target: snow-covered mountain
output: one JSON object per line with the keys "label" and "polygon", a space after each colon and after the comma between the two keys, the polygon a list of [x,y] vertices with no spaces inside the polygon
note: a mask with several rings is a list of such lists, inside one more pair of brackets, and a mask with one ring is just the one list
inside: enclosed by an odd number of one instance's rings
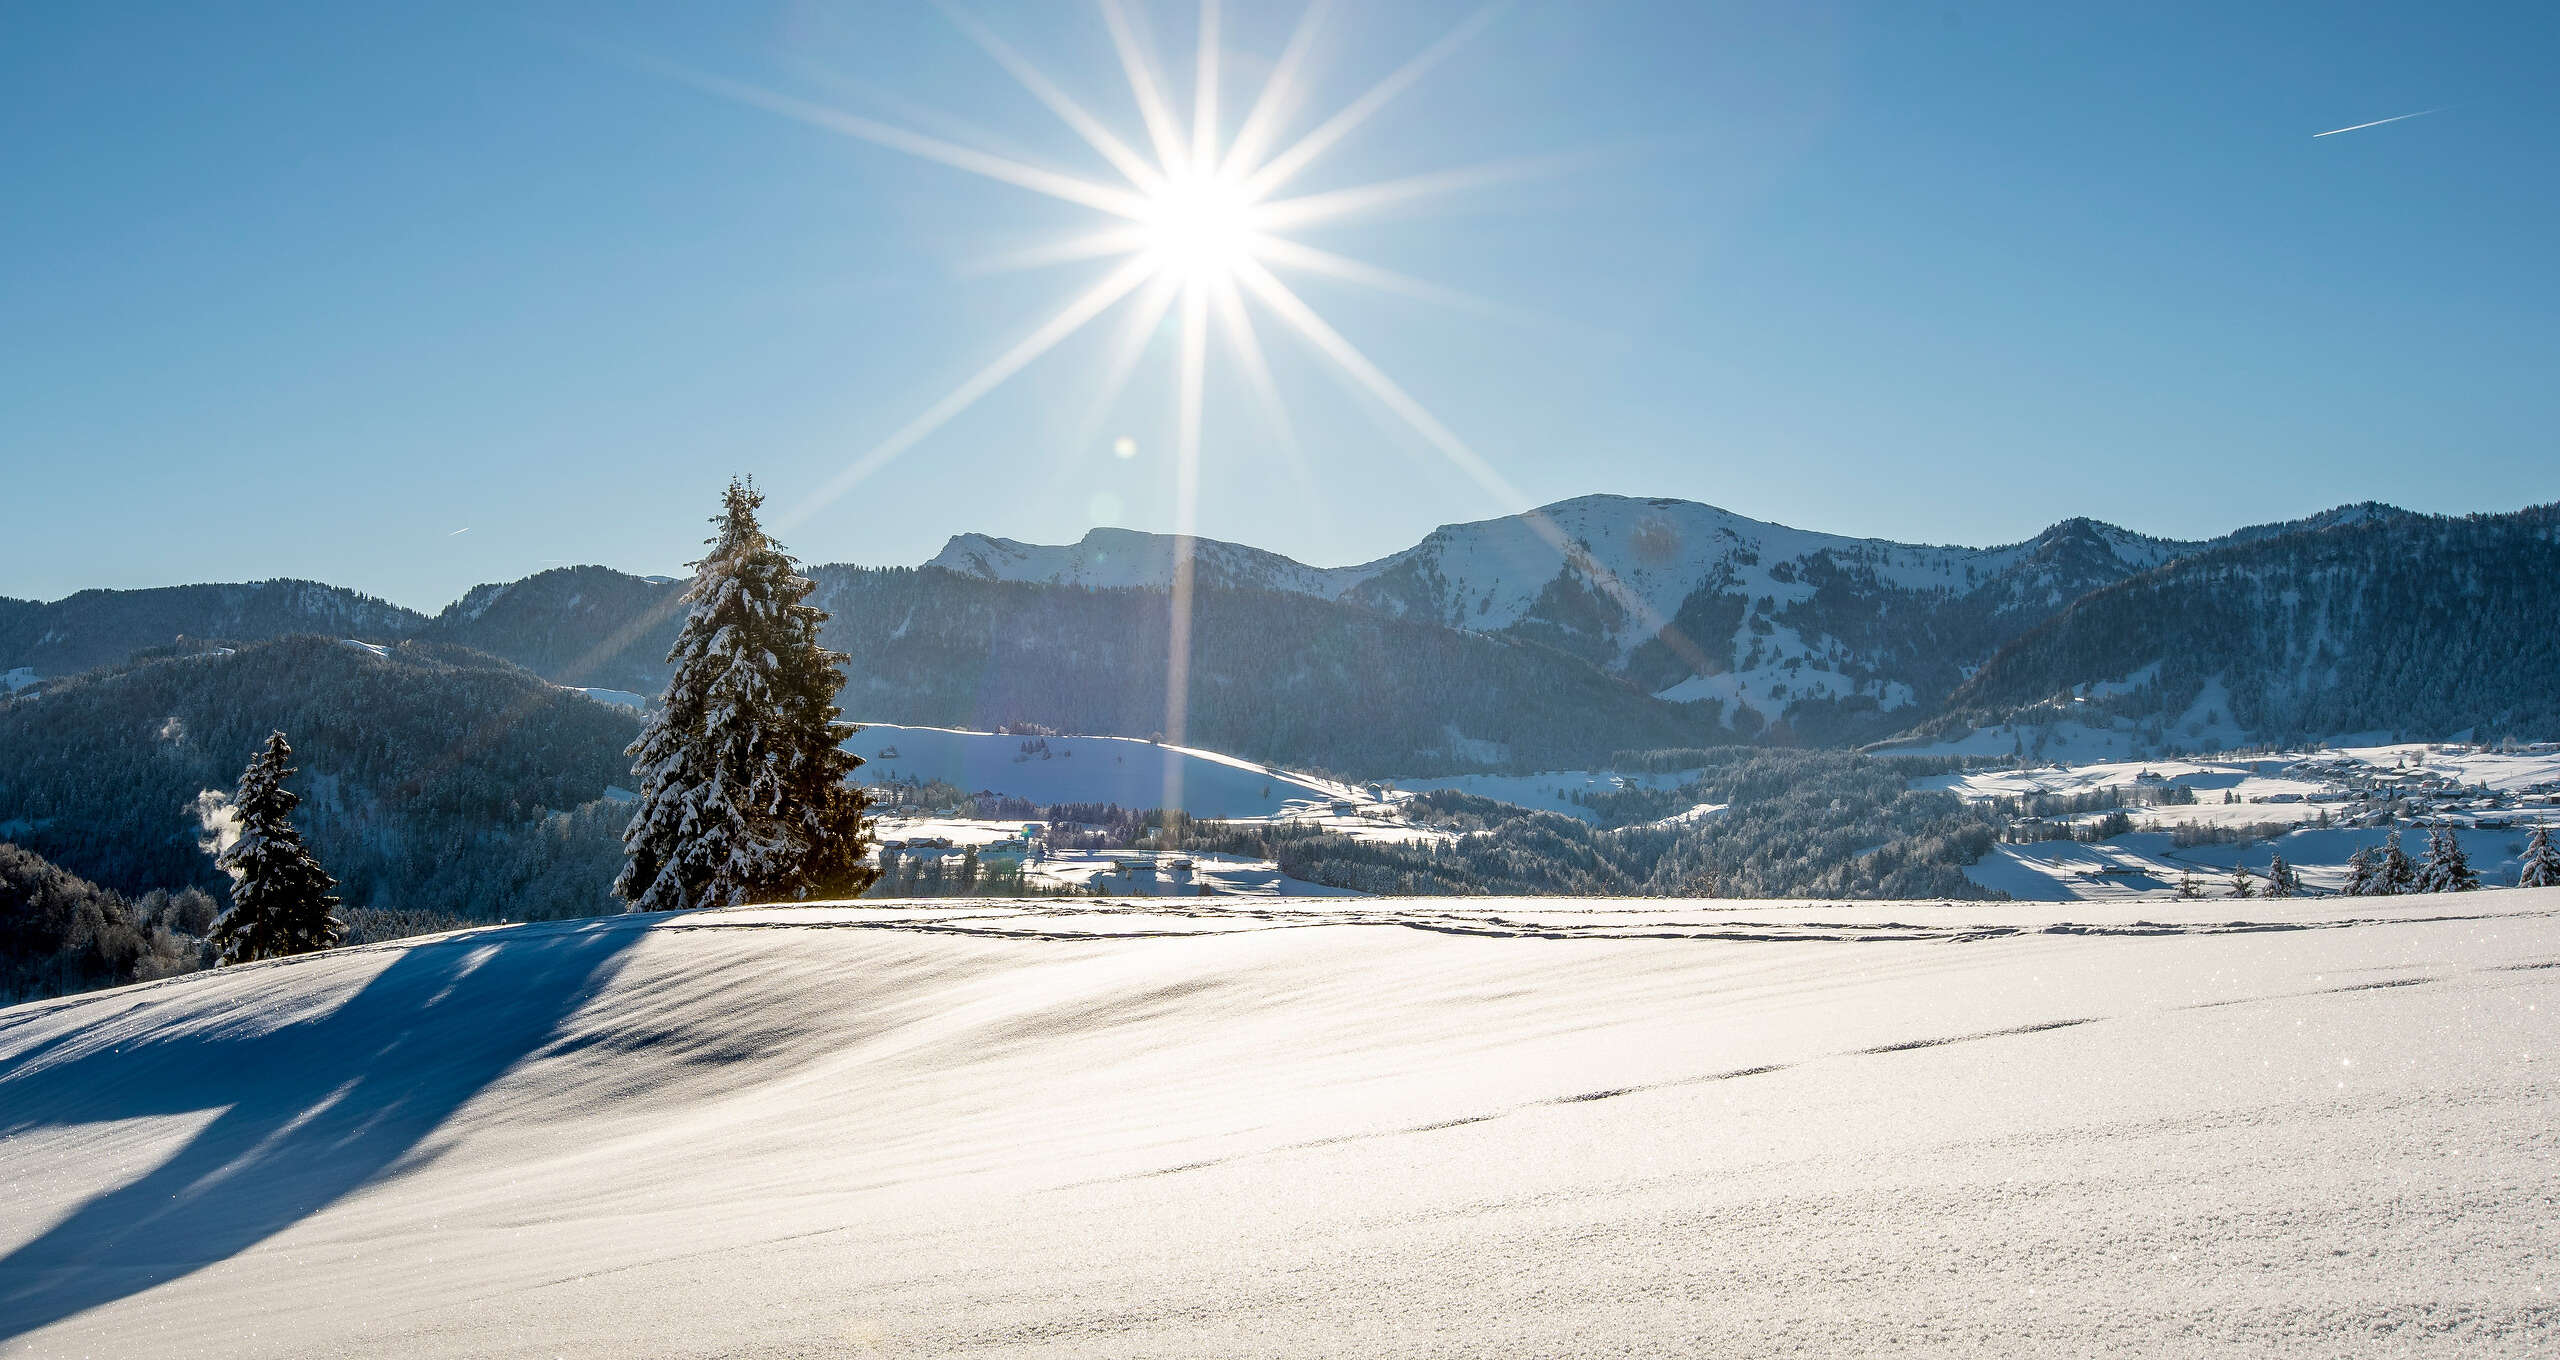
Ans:
{"label": "snow-covered mountain", "polygon": [[[1914,544],[1793,529],[1687,500],[1591,495],[1517,515],[1440,527],[1414,546],[1365,564],[1317,568],[1247,544],[1194,540],[1194,581],[1208,619],[1193,646],[1193,712],[1238,715],[1219,740],[1261,758],[1322,763],[1350,760],[1339,740],[1356,713],[1409,757],[1502,750],[1526,760],[1532,729],[1557,727],[1569,694],[1593,744],[1570,758],[1584,764],[1623,746],[1757,740],[1834,744],[1883,739],[1929,718],[1994,654],[2091,593],[2212,549],[2273,545],[2327,530],[2402,524],[2410,514],[2370,502],[2198,542],[2153,538],[2087,518],[2068,519],[2021,543],[1984,547]],[[838,612],[830,643],[854,652],[858,708],[890,720],[983,725],[1013,720],[1136,736],[1155,730],[1165,661],[1162,600],[1104,598],[1169,585],[1178,541],[1169,536],[1100,528],[1065,546],[960,534],[920,571],[811,566],[823,606]],[[680,615],[680,584],[587,566],[477,587],[433,619],[309,582],[88,593],[51,604],[0,600],[0,672],[31,680],[113,660],[178,636],[244,638],[303,631],[376,640],[413,635],[499,654],[562,684],[654,692]],[[1392,677],[1424,675],[1425,692],[1383,699]],[[1522,644],[1505,653],[1464,646],[1446,632]]]}
{"label": "snow-covered mountain", "polygon": [[[1881,732],[1914,706],[1939,700],[1995,649],[2088,592],[2212,545],[2153,538],[2082,517],[2065,521],[2024,542],[1985,548],[1910,544],[1801,530],[1678,499],[1587,495],[1518,515],[1440,527],[1415,546],[1367,564],[1322,569],[1242,544],[1195,540],[1200,583],[1318,595],[1405,619],[1532,640],[1578,656],[1668,701],[1708,703],[1718,724],[1747,733],[1783,720],[1813,739]],[[1171,580],[1175,539],[1125,530],[1097,530],[1075,545],[1045,546],[965,534],[927,564],[985,580],[1162,588]],[[2346,506],[2307,521],[2242,529],[2221,543],[2404,514],[2386,506]]]}
{"label": "snow-covered mountain", "polygon": [[[1175,576],[1177,537],[1116,528],[1095,528],[1073,545],[1039,545],[974,533],[956,535],[926,565],[981,579],[1100,588],[1166,588]],[[1275,590],[1335,599],[1360,579],[1363,568],[1319,569],[1263,549],[1211,539],[1194,539],[1193,578],[1195,585]]]}

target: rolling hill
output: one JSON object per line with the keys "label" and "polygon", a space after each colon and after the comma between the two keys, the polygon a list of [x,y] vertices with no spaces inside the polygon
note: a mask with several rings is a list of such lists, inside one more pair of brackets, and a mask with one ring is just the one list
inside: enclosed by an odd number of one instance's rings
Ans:
{"label": "rolling hill", "polygon": [[2560,1337],[2548,1289],[2560,1091],[2543,1070],[2560,1032],[2560,889],[2372,903],[2193,904],[1932,904],[1257,903],[1250,913],[1173,902],[931,903],[737,910],[505,927],[298,958],[0,1012],[0,1349],[125,1357],[993,1355],[1167,1356],[2300,1354],[2545,1355]]}

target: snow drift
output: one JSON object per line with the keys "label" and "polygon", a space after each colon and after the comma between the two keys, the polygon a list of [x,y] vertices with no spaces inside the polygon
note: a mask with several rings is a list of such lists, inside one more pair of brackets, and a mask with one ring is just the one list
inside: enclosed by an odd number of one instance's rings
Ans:
{"label": "snow drift", "polygon": [[2122,905],[1412,901],[1218,911],[1189,903],[944,903],[760,909],[497,928],[271,963],[0,1012],[0,1352],[28,1355],[1085,1355],[2543,1353],[2560,1341],[2553,1021],[2560,1016],[2560,889],[2379,900]]}

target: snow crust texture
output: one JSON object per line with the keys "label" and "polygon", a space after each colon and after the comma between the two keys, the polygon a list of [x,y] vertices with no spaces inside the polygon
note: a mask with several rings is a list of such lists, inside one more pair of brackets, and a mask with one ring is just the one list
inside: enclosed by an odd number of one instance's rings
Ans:
{"label": "snow crust texture", "polygon": [[2546,1355],[2560,1349],[2560,1096],[2549,1074],[2560,1007],[2560,889],[2385,899],[2113,904],[1464,901],[1275,903],[1247,912],[1179,902],[904,903],[762,908],[498,928],[304,957],[0,1012],[0,1354],[32,1356],[1576,1355]]}

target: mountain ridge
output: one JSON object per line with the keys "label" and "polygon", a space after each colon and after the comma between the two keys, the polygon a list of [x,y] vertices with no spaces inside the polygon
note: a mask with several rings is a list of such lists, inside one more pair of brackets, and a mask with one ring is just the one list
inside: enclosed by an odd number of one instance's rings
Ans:
{"label": "mountain ridge", "polygon": [[[1473,751],[1496,763],[1565,754],[1541,732],[1535,694],[1573,695],[1616,716],[1568,725],[1609,750],[1656,744],[1864,745],[1931,723],[1997,654],[2094,593],[2203,555],[2336,531],[2381,530],[2429,518],[2368,501],[2197,541],[2154,538],[2085,516],[2063,520],[2027,540],[1985,548],[1901,543],[1794,529],[1685,500],[1592,494],[1516,515],[1442,526],[1405,551],[1352,567],[1318,568],[1249,545],[1196,541],[1194,605],[1218,616],[1221,642],[1193,647],[1193,707],[1273,706],[1265,717],[1221,733],[1242,754],[1337,767],[1356,757],[1322,735],[1380,707],[1383,676],[1422,677],[1380,641],[1424,656],[1434,694],[1386,705],[1403,722],[1386,751],[1437,766]],[[829,643],[855,653],[847,704],[876,721],[954,724],[1023,721],[1141,737],[1163,725],[1164,619],[1176,539],[1103,527],[1066,546],[963,533],[921,568],[810,567],[822,603],[838,612]],[[260,630],[456,644],[504,657],[558,684],[652,693],[664,683],[666,651],[681,623],[683,583],[583,565],[475,587],[431,618],[318,583],[85,592],[52,605],[0,600],[0,670],[15,688],[58,664],[176,640],[254,641]],[[220,605],[245,593],[305,607],[255,619]],[[1454,696],[1474,696],[1467,721],[1437,719],[1427,708],[1461,709]],[[1467,636],[1526,646],[1530,651],[1476,648]],[[1217,649],[1260,657],[1253,672]]]}

